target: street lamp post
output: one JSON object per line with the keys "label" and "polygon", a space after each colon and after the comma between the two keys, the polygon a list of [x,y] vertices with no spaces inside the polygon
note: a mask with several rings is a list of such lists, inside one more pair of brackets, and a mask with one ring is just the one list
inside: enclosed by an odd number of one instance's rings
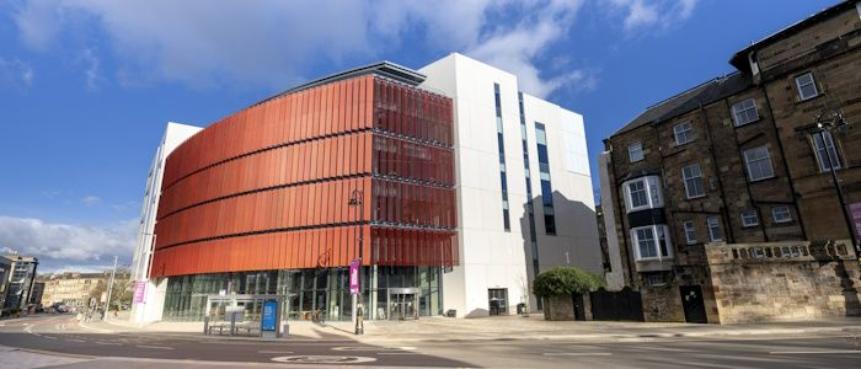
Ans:
{"label": "street lamp post", "polygon": [[353,302],[353,311],[355,322],[354,334],[359,335],[363,335],[363,323],[364,313],[362,287],[363,241],[362,227],[363,213],[363,191],[359,189],[354,189],[348,203],[349,207],[357,207],[358,217],[356,224],[357,226],[356,247],[357,249],[355,255],[358,255],[358,293],[354,295]]}
{"label": "street lamp post", "polygon": [[[824,112],[818,115],[815,124],[804,128],[810,135],[818,137],[825,150],[824,154],[820,155],[825,165],[828,167],[834,188],[837,195],[843,217],[853,246],[857,252],[861,252],[861,245],[859,245],[855,231],[852,218],[848,210],[842,187],[840,184],[836,166],[840,164],[835,162],[830,150],[828,144],[825,133],[828,132],[836,155],[836,147],[833,140],[832,131],[846,127],[848,124],[843,116],[841,112],[834,110],[828,117]],[[814,149],[818,149],[814,138]]]}

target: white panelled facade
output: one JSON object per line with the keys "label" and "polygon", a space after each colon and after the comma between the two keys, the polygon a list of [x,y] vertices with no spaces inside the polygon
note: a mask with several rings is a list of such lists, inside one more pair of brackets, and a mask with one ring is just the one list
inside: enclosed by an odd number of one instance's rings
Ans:
{"label": "white panelled facade", "polygon": [[[520,92],[516,76],[465,56],[454,53],[419,70],[428,77],[422,86],[446,94],[455,101],[455,137],[460,265],[443,276],[443,300],[445,310],[454,309],[459,317],[484,316],[491,311],[490,297],[506,299],[501,314],[514,314],[519,303],[525,303],[533,312],[538,306],[530,291],[536,265],[539,272],[560,265],[576,266],[594,273],[602,273],[589,164],[582,116],[536,97]],[[531,200],[534,217],[534,239],[531,232],[528,204]],[[524,151],[524,133],[529,164],[526,169]],[[527,170],[531,191],[531,199],[527,194]],[[505,222],[506,197],[509,221]],[[550,228],[544,220],[551,214]],[[500,160],[500,141],[504,150]],[[524,115],[521,119],[520,99]]]}
{"label": "white panelled facade", "polygon": [[151,248],[154,243],[153,235],[158,206],[165,160],[170,153],[186,140],[201,130],[203,128],[172,122],[168,122],[164,135],[157,149],[149,171],[142,207],[138,235],[131,268],[131,277],[133,281],[146,283],[144,303],[133,304],[130,318],[131,322],[142,323],[156,321],[161,319],[162,311],[167,280],[163,278],[161,281],[149,280],[148,275],[151,258]]}

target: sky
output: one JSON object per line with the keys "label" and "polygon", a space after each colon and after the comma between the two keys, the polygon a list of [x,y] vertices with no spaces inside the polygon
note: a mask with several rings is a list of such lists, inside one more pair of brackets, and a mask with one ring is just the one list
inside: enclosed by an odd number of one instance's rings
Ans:
{"label": "sky", "polygon": [[522,90],[584,115],[592,169],[606,137],[654,103],[733,70],[728,61],[732,54],[757,40],[837,2],[833,0],[534,0],[523,1],[459,0],[418,1],[402,0],[223,1],[219,0],[3,0],[0,7],[0,252],[14,251],[41,258],[41,271],[98,270],[109,267],[115,254],[122,264],[130,264],[147,171],[167,120],[205,126],[266,97],[299,83],[345,69],[385,59],[416,69],[455,51],[517,74]]}

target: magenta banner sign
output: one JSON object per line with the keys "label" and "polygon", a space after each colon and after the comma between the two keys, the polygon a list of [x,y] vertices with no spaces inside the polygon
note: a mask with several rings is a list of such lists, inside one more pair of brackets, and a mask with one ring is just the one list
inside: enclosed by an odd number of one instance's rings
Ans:
{"label": "magenta banner sign", "polygon": [[133,303],[137,304],[144,303],[145,298],[146,282],[140,281],[136,281],[134,284]]}
{"label": "magenta banner sign", "polygon": [[849,207],[856,235],[856,239],[861,240],[861,202],[857,202],[849,205]]}
{"label": "magenta banner sign", "polygon": [[350,293],[354,295],[359,293],[359,272],[360,262],[357,258],[350,262],[349,268],[350,288]]}

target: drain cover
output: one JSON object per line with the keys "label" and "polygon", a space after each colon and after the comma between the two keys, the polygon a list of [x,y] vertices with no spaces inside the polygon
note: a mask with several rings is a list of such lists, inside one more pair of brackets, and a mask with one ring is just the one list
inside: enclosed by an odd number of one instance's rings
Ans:
{"label": "drain cover", "polygon": [[295,356],[290,356],[276,357],[270,360],[277,362],[300,364],[353,364],[373,362],[377,359],[369,357],[349,356],[323,355],[297,355]]}

